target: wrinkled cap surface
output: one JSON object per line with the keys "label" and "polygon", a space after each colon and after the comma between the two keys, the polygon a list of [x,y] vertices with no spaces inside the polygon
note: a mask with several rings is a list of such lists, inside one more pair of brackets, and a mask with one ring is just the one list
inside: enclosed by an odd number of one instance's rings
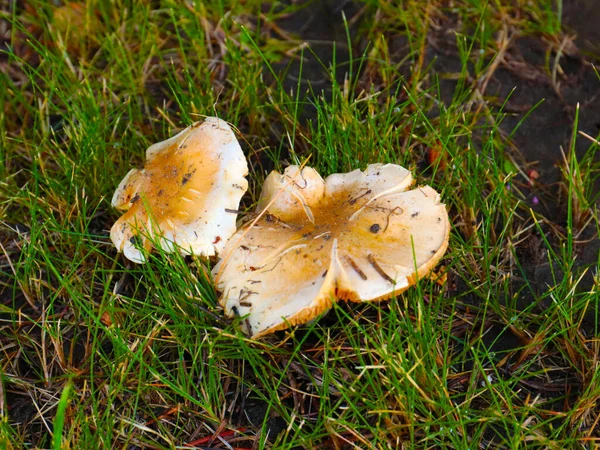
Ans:
{"label": "wrinkled cap surface", "polygon": [[324,181],[313,168],[288,167],[283,174],[272,172],[265,181],[257,211],[265,213],[253,224],[251,219],[232,237],[221,253],[221,259],[212,272],[222,293],[221,303],[228,315],[245,317],[243,321],[246,332],[255,337],[310,320],[329,308],[338,299],[360,302],[385,299],[401,292],[430,271],[442,257],[448,245],[449,229],[448,214],[437,192],[428,186],[408,190],[413,181],[410,172],[397,165],[372,164],[362,171],[331,175]]}
{"label": "wrinkled cap surface", "polygon": [[163,250],[170,252],[177,250],[184,254],[194,254],[211,256],[220,251],[229,237],[236,231],[237,210],[241,199],[247,188],[247,163],[241,148],[233,132],[226,122],[214,117],[209,117],[202,122],[195,123],[170,139],[153,145],[147,149],[144,169],[132,169],[121,182],[113,196],[112,203],[117,209],[126,211],[111,229],[111,238],[115,246],[129,259],[138,263],[145,262],[145,257],[140,248],[151,249],[150,237],[159,243]]}

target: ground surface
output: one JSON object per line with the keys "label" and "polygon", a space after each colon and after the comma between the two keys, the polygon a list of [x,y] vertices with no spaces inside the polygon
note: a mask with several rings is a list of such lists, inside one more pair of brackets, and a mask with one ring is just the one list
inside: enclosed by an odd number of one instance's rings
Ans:
{"label": "ground surface", "polygon": [[[600,77],[597,73],[600,11],[593,0],[555,2],[438,0],[394,2],[369,0],[267,3],[255,2],[116,2],[112,3],[0,2],[0,208],[0,448],[594,448],[600,444],[599,195]],[[205,115],[216,114],[237,126],[250,167],[250,189],[241,207],[252,210],[267,171],[307,160],[324,175],[356,169],[374,162],[395,162],[410,168],[420,184],[430,184],[441,193],[453,224],[449,251],[443,262],[446,282],[423,281],[400,297],[378,305],[340,305],[316,322],[254,342],[240,333],[240,324],[224,318],[204,260],[155,253],[146,266],[129,264],[111,245],[107,233],[119,214],[109,205],[113,190],[129,169],[142,165],[144,149]]]}

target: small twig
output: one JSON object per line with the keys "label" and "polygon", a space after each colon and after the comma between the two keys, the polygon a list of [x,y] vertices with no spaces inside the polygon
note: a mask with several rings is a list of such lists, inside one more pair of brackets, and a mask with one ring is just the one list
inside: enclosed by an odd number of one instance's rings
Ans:
{"label": "small twig", "polygon": [[600,141],[594,138],[586,133],[582,131],[578,131],[578,135],[579,134],[589,140],[593,143],[599,146],[600,146]]}
{"label": "small twig", "polygon": [[238,428],[240,429],[222,431],[209,436],[206,436],[189,443],[183,444],[187,447],[194,447],[199,446],[203,444],[209,444],[219,437],[222,438],[232,437],[239,433],[243,433],[248,430],[245,428]]}

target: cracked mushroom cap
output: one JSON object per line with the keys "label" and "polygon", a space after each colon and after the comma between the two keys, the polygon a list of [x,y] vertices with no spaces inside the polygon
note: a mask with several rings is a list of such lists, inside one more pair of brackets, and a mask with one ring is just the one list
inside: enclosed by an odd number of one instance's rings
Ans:
{"label": "cracked mushroom cap", "polygon": [[253,225],[251,220],[233,236],[221,253],[221,259],[214,269],[218,288],[223,292],[220,302],[229,316],[245,316],[244,329],[255,338],[295,324],[305,323],[331,307],[333,301],[340,299],[358,302],[386,299],[403,291],[429,272],[442,257],[448,245],[449,227],[448,215],[438,193],[429,186],[408,190],[413,181],[410,172],[397,165],[372,164],[363,171],[357,170],[344,174],[333,174],[324,181],[314,169],[289,166],[283,174],[272,172],[266,179],[256,213],[266,208],[262,217]]}
{"label": "cracked mushroom cap", "polygon": [[110,236],[117,249],[133,262],[142,263],[146,260],[139,247],[151,248],[150,236],[158,242],[164,251],[171,252],[177,248],[181,253],[211,256],[219,252],[236,229],[237,210],[241,199],[247,188],[247,163],[241,148],[233,132],[226,122],[214,117],[207,117],[204,122],[195,123],[170,139],[150,146],[146,152],[146,162],[142,170],[132,169],[120,183],[112,199],[112,204],[115,208],[126,211],[111,229]]}

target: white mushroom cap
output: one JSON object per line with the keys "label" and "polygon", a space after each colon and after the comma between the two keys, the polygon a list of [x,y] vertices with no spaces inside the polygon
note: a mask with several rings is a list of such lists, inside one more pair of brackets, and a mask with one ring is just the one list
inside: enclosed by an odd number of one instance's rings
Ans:
{"label": "white mushroom cap", "polygon": [[294,220],[299,216],[305,215],[313,223],[312,208],[318,205],[322,199],[325,191],[325,185],[322,178],[313,168],[307,167],[303,169],[297,166],[288,166],[283,175],[275,171],[271,172],[264,182],[257,208],[258,212],[268,207],[269,213],[284,221],[289,219]]}
{"label": "white mushroom cap", "polygon": [[120,183],[112,199],[112,205],[119,209],[128,211],[111,228],[111,238],[116,247],[129,259],[138,263],[145,262],[145,257],[135,242],[149,250],[151,246],[149,236],[157,240],[164,251],[171,252],[177,249],[183,254],[213,255],[221,250],[230,236],[236,231],[237,210],[241,199],[247,188],[247,163],[241,148],[233,132],[226,122],[214,117],[207,117],[204,122],[195,123],[170,139],[150,146],[147,150],[144,169],[132,169]]}
{"label": "white mushroom cap", "polygon": [[254,223],[250,222],[238,230],[221,252],[221,260],[213,270],[219,288],[223,293],[221,303],[228,315],[245,316],[246,333],[257,337],[291,325],[306,322],[331,307],[332,302],[341,299],[359,302],[385,299],[400,293],[429,272],[442,257],[448,245],[449,227],[448,214],[437,192],[428,186],[407,190],[413,182],[409,171],[397,165],[372,164],[363,171],[358,170],[344,174],[334,174],[324,180],[311,168],[288,167],[283,174],[271,173],[265,182],[258,210],[266,209],[264,215]]}

